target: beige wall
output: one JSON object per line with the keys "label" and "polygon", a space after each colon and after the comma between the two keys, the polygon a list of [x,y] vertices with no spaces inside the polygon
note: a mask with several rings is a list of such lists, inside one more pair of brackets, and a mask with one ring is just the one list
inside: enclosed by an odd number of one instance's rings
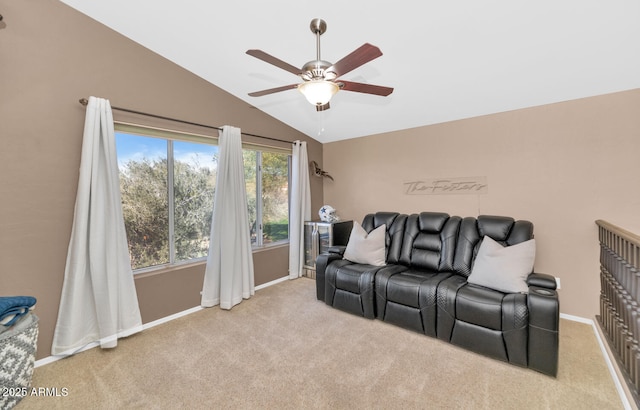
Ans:
{"label": "beige wall", "polygon": [[[179,67],[57,1],[51,0],[0,0],[0,11],[5,18],[0,27],[0,140],[0,295],[34,295],[38,300],[36,311],[41,320],[38,350],[38,358],[49,356],[62,285],[77,185],[85,109],[77,101],[92,95],[109,99],[113,105],[215,126],[234,125],[246,132],[292,141],[298,139],[309,140],[309,159],[322,163],[322,148],[320,144]],[[205,265],[200,264],[152,275],[136,276],[136,283],[143,319],[147,322],[199,305]],[[257,286],[287,275],[288,248],[278,248],[254,253]],[[314,178],[312,182],[312,203],[315,210],[322,205],[322,181]],[[151,120],[138,117],[139,122]]]}
{"label": "beige wall", "polygon": [[[534,222],[537,245],[536,270],[561,277],[560,303],[562,313],[589,318],[599,314],[599,253],[595,219],[605,219],[629,229],[640,227],[640,191],[638,187],[640,171],[640,90],[624,92],[373,136],[324,145],[324,168],[335,178],[335,182],[324,180],[325,203],[335,207],[342,218],[361,220],[366,213],[385,210],[413,213],[424,211],[443,211],[452,215],[473,216],[480,214],[505,215]],[[403,193],[403,182],[423,178],[487,176],[489,188],[487,195],[426,195],[408,196]]]}

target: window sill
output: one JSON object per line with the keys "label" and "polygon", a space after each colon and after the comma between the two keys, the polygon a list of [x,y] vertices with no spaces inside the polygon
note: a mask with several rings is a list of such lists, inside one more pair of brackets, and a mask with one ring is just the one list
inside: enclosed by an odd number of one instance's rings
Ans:
{"label": "window sill", "polygon": [[200,265],[204,267],[206,264],[206,259],[192,262],[185,262],[177,264],[169,265],[164,265],[146,268],[138,270],[133,272],[134,279],[139,279],[159,275],[190,268],[196,267]]}
{"label": "window sill", "polygon": [[285,241],[281,241],[264,245],[260,247],[256,247],[252,248],[252,252],[254,253],[266,251],[289,246],[289,241],[287,240]]}
{"label": "window sill", "polygon": [[[172,272],[195,267],[200,266],[206,266],[206,258],[195,261],[188,262],[183,262],[171,265],[162,265],[154,267],[144,268],[133,272],[134,279],[140,279],[148,277]],[[283,248],[289,246],[289,241],[282,241],[276,243],[268,244],[261,247],[252,248],[252,253],[258,253]]]}

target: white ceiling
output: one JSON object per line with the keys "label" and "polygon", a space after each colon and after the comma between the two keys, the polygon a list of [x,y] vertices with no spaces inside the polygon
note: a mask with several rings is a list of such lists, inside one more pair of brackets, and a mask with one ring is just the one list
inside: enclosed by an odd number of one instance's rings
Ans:
{"label": "white ceiling", "polygon": [[[640,88],[640,0],[484,0],[431,1],[333,0],[316,1],[300,0],[237,0],[228,2],[196,0],[61,0],[69,5],[172,61],[294,128],[322,142],[328,142],[631,89]],[[366,42],[379,46],[384,55],[345,75],[341,79],[394,87],[394,92],[387,97],[341,91],[331,100],[331,110],[318,113],[296,89],[261,97],[248,97],[249,92],[300,82],[295,75],[245,54],[245,50],[257,48],[298,67],[315,58],[315,37],[309,29],[310,20],[317,17],[325,19],[329,28],[322,38],[322,59],[335,62]]]}

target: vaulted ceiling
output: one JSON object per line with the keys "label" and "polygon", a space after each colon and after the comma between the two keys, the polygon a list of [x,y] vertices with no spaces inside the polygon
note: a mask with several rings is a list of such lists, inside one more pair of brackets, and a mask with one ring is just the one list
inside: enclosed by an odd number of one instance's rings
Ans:
{"label": "vaulted ceiling", "polygon": [[[166,0],[61,0],[67,4],[309,136],[323,143],[626,90],[640,88],[640,0],[540,0],[536,1],[490,0],[425,1],[399,2],[375,0],[324,1],[292,0],[256,0],[220,2],[197,0],[170,1]],[[301,82],[295,75],[245,54],[247,49],[260,49],[298,68],[316,57],[315,37],[309,29],[310,20],[323,17],[329,27],[321,39],[322,59],[335,62],[365,43],[377,45],[384,55],[344,75],[341,79],[393,87],[394,91],[388,98],[339,90],[332,100],[330,110],[318,113],[296,89],[261,97],[249,97],[249,92]]]}

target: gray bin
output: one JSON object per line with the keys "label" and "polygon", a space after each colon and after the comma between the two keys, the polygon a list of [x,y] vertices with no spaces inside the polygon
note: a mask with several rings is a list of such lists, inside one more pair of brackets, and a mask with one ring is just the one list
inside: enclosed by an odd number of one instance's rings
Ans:
{"label": "gray bin", "polygon": [[24,396],[29,394],[35,361],[38,333],[38,317],[32,312],[23,317],[9,329],[0,334],[0,385],[3,391],[0,397],[0,409],[12,409]]}

